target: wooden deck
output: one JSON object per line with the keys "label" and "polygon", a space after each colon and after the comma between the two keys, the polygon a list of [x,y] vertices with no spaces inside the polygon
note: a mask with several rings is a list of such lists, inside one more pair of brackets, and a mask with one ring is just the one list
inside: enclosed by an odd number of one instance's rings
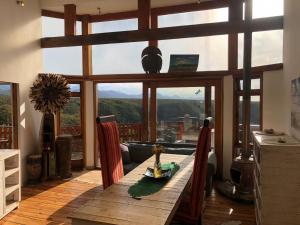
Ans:
{"label": "wooden deck", "polygon": [[[51,181],[35,186],[27,186],[22,188],[22,201],[20,205],[20,208],[14,211],[0,221],[0,224],[11,225],[19,224],[34,225],[42,225],[47,224],[51,225],[64,224],[70,224],[70,221],[67,217],[72,211],[91,199],[95,198],[98,193],[102,191],[101,182],[101,178],[100,171],[90,171],[82,174],[66,182],[58,181]],[[207,199],[206,208],[204,219],[204,225],[220,225],[225,222],[230,221],[241,221],[243,225],[255,225],[253,205],[244,205],[227,199],[214,191],[211,196]]]}

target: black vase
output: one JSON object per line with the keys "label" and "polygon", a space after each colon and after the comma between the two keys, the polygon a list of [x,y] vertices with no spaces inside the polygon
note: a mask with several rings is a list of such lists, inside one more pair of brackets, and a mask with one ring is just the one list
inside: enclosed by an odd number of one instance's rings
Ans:
{"label": "black vase", "polygon": [[162,67],[162,55],[161,51],[157,47],[151,46],[149,46],[144,49],[141,56],[142,58],[142,65],[144,70],[147,74],[158,73],[159,73]]}

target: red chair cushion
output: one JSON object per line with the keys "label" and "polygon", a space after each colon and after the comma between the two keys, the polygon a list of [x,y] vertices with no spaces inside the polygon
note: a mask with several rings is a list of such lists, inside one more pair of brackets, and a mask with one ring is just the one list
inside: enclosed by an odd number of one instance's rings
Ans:
{"label": "red chair cushion", "polygon": [[99,123],[97,125],[99,145],[100,157],[101,166],[103,183],[103,187],[104,189],[108,187],[114,183],[119,181],[123,176],[123,166],[121,153],[120,149],[119,134],[117,124],[114,120],[113,122],[109,122]]}

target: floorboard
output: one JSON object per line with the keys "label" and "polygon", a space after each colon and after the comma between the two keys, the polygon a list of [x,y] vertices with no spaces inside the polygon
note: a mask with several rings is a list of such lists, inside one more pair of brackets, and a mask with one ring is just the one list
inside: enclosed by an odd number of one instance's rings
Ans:
{"label": "floorboard", "polygon": [[[15,210],[0,221],[0,224],[9,225],[16,225],[20,224],[27,225],[45,225],[43,224],[54,225],[62,224],[67,225],[72,223],[68,217],[73,210],[79,207],[91,199],[96,198],[98,194],[102,191],[101,180],[101,175],[100,171],[86,171],[76,175],[73,179],[66,181],[48,181],[38,185],[32,186],[27,186],[22,188],[22,201],[19,208]],[[236,223],[243,225],[255,225],[255,221],[253,205],[246,205],[228,199],[215,191],[213,191],[211,196],[207,198],[205,214],[203,220],[203,225],[220,225],[223,223],[231,221],[239,221],[242,223]]]}

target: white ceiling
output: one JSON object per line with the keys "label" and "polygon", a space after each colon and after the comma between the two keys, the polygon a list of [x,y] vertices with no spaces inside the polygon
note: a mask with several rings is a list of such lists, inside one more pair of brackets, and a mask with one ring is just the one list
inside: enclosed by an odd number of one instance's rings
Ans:
{"label": "white ceiling", "polygon": [[[41,0],[42,9],[60,12],[64,12],[64,4],[75,4],[77,7],[77,14],[81,15],[85,14],[89,14],[94,15],[99,13],[97,8],[101,7],[101,14],[120,12],[130,11],[137,10],[137,0]],[[151,0],[151,7],[153,8],[166,6],[179,5],[189,3],[195,3],[199,0]],[[200,0],[203,1],[209,1],[207,0]]]}

